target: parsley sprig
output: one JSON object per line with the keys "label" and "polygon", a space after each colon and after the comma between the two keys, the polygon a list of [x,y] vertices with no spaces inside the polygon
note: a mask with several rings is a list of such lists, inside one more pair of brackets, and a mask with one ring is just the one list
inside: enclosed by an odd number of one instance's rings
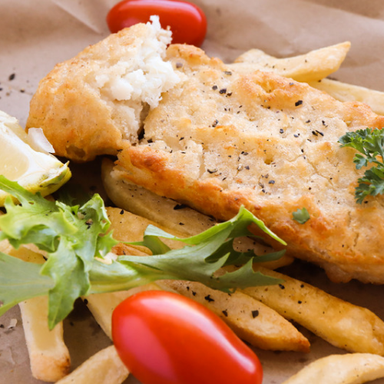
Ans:
{"label": "parsley sprig", "polygon": [[361,204],[368,195],[375,196],[384,192],[384,165],[383,161],[384,157],[384,130],[367,128],[364,130],[358,130],[354,132],[349,132],[340,138],[341,147],[350,147],[356,149],[359,153],[355,154],[353,162],[356,164],[356,169],[360,169],[369,165],[372,164],[372,167],[366,170],[363,177],[358,179],[359,184],[356,188],[355,193],[356,202]]}
{"label": "parsley sprig", "polygon": [[[233,219],[215,226],[200,234],[186,239],[176,237],[153,226],[148,226],[141,244],[149,248],[154,256],[122,256],[108,264],[102,260],[117,242],[109,230],[110,224],[103,201],[96,193],[89,201],[82,205],[67,204],[62,201],[50,201],[37,194],[30,193],[16,183],[0,175],[0,188],[17,198],[21,205],[16,205],[9,196],[5,203],[7,214],[0,216],[0,240],[8,239],[12,246],[17,248],[23,244],[34,243],[38,248],[47,252],[47,261],[42,265],[24,261],[0,252],[0,315],[21,301],[37,296],[48,295],[49,299],[48,325],[51,329],[68,315],[73,308],[74,301],[79,297],[94,293],[110,292],[124,290],[158,280],[169,279],[199,281],[213,288],[225,291],[252,286],[276,284],[282,281],[253,271],[252,262],[275,260],[282,256],[284,250],[257,257],[252,252],[238,253],[233,247],[233,242],[236,237],[245,236],[257,237],[248,230],[249,225],[257,225],[263,232],[285,245],[285,243],[274,234],[259,220],[243,207]],[[183,248],[174,250],[168,248],[160,238],[169,238],[186,243]],[[225,265],[243,265],[235,271],[216,276],[216,272]]]}

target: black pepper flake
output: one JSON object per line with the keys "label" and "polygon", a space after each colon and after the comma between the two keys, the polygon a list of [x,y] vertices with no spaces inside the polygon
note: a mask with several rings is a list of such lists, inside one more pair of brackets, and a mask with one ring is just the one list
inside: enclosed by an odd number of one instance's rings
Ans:
{"label": "black pepper flake", "polygon": [[183,63],[179,62],[176,63],[176,68],[180,68],[183,67]]}
{"label": "black pepper flake", "polygon": [[302,304],[302,301],[300,300],[299,299],[298,304]]}
{"label": "black pepper flake", "polygon": [[249,164],[248,166],[247,164],[244,168],[247,170],[251,169],[250,168]]}
{"label": "black pepper flake", "polygon": [[83,301],[85,305],[88,305],[88,301],[89,300],[85,299]]}
{"label": "black pepper flake", "polygon": [[188,292],[190,289],[190,287],[188,286],[186,288]]}
{"label": "black pepper flake", "polygon": [[279,284],[279,286],[281,289],[285,289],[285,286],[283,284]]}
{"label": "black pepper flake", "polygon": [[303,104],[303,100],[298,100],[295,104],[296,107],[302,105]]}
{"label": "black pepper flake", "polygon": [[219,91],[220,94],[225,94],[227,91],[227,89],[225,88],[221,89]]}
{"label": "black pepper flake", "polygon": [[320,132],[322,131],[317,130],[316,131],[319,135],[324,136],[324,133]]}
{"label": "black pepper flake", "polygon": [[218,125],[219,121],[216,119],[212,125],[212,127],[216,127]]}
{"label": "black pepper flake", "polygon": [[301,284],[300,287],[303,288],[304,288],[304,284]]}
{"label": "black pepper flake", "polygon": [[241,154],[245,156],[249,154],[248,152],[244,151],[242,151]]}
{"label": "black pepper flake", "polygon": [[283,131],[285,130],[281,129],[279,130],[280,134],[283,134],[285,132]]}
{"label": "black pepper flake", "polygon": [[181,226],[186,225],[182,222],[179,222],[180,227]]}
{"label": "black pepper flake", "polygon": [[44,260],[47,261],[49,259],[45,256],[43,256]]}
{"label": "black pepper flake", "polygon": [[4,328],[4,324],[0,324],[0,328]]}
{"label": "black pepper flake", "polygon": [[223,310],[222,312],[225,317],[228,317],[228,313],[227,310]]}
{"label": "black pepper flake", "polygon": [[216,86],[215,84],[212,88],[213,90],[217,90],[218,88],[217,84]]}
{"label": "black pepper flake", "polygon": [[290,82],[289,85],[292,86],[295,84],[292,82]]}
{"label": "black pepper flake", "polygon": [[123,215],[124,214],[124,210],[123,209],[120,211],[120,215]]}
{"label": "black pepper flake", "polygon": [[178,210],[182,209],[187,208],[187,205],[183,204],[178,204],[173,207],[174,210]]}
{"label": "black pepper flake", "polygon": [[226,97],[230,97],[232,94],[232,92],[228,92],[226,95]]}
{"label": "black pepper flake", "polygon": [[259,310],[254,310],[250,313],[252,313],[252,318],[256,318],[259,314]]}
{"label": "black pepper flake", "polygon": [[196,292],[195,291],[191,291],[193,296],[196,296]]}
{"label": "black pepper flake", "polygon": [[215,173],[219,170],[215,169],[211,169],[213,170],[207,169],[207,172],[211,174]]}
{"label": "black pepper flake", "polygon": [[275,184],[275,181],[273,180],[271,180],[267,183],[271,184]]}
{"label": "black pepper flake", "polygon": [[322,120],[322,124],[323,126],[327,126],[327,125],[324,120]]}
{"label": "black pepper flake", "polygon": [[214,299],[209,295],[208,295],[204,297],[205,300],[209,302],[214,302]]}
{"label": "black pepper flake", "polygon": [[312,131],[312,133],[314,136],[318,136],[318,133],[316,131]]}
{"label": "black pepper flake", "polygon": [[180,141],[184,140],[184,137],[182,137],[178,140]]}
{"label": "black pepper flake", "polygon": [[306,123],[310,123],[311,121],[312,120],[307,120]]}
{"label": "black pepper flake", "polygon": [[294,134],[294,137],[297,138],[299,137],[299,134]]}
{"label": "black pepper flake", "polygon": [[232,75],[232,72],[230,71],[224,71],[224,74],[228,75],[228,76]]}
{"label": "black pepper flake", "polygon": [[11,81],[15,79],[16,75],[15,73],[11,73],[13,74],[9,75],[8,80]]}

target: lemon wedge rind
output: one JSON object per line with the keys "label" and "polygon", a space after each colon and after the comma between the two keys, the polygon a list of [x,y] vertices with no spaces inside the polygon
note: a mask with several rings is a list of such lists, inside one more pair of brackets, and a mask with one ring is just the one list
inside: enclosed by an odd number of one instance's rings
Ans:
{"label": "lemon wedge rind", "polygon": [[[28,144],[28,136],[25,132],[19,125],[16,119],[0,111],[0,173],[9,179],[17,182],[26,189],[33,193],[39,192],[44,196],[54,192],[69,180],[71,176],[71,172],[67,163],[63,163],[49,153],[36,151]],[[0,189],[0,206],[3,206],[5,200],[8,194]]]}

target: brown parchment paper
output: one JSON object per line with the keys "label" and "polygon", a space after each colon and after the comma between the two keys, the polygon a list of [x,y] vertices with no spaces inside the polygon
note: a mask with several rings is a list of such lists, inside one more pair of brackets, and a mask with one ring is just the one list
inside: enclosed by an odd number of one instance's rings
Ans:
{"label": "brown parchment paper", "polygon": [[[208,34],[202,48],[210,55],[219,57],[229,62],[249,48],[259,48],[274,56],[283,57],[302,53],[325,46],[348,40],[352,42],[352,48],[342,67],[332,78],[384,91],[384,3],[380,0],[235,0],[193,0],[205,11],[208,21]],[[118,0],[0,0],[0,109],[16,117],[24,126],[28,113],[30,99],[37,87],[38,81],[48,73],[56,63],[71,58],[86,46],[95,43],[108,35],[105,19],[107,12]],[[40,383],[31,376],[20,316],[17,307],[0,318],[0,384],[35,384]],[[329,282],[320,269],[303,264],[297,264],[288,271],[293,276],[317,286],[336,296],[370,309],[384,320],[384,309],[382,303],[384,296],[384,287],[365,285],[354,281],[347,284],[334,284]],[[264,384],[279,384],[309,362],[326,355],[346,353],[331,346],[304,329],[299,328],[311,341],[312,349],[310,354],[256,351],[264,367]],[[78,303],[75,310],[65,322],[65,339],[71,353],[73,368],[110,343],[83,305]],[[89,173],[89,165],[73,166],[74,178],[82,181],[87,189],[100,184],[98,162]],[[8,328],[12,319],[17,319],[16,327]],[[131,377],[125,383],[139,383]],[[384,383],[383,379],[374,383]],[[86,181],[82,176],[87,173]]]}

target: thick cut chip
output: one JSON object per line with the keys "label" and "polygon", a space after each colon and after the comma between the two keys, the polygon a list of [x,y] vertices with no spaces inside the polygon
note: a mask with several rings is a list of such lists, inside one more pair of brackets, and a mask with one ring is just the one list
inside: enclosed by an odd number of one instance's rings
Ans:
{"label": "thick cut chip", "polygon": [[[0,111],[0,137],[1,145],[0,168],[0,174],[18,183],[31,192],[39,192],[43,195],[49,194],[55,191],[72,176],[67,164],[62,163],[49,153],[39,152],[32,149],[28,141],[28,136],[19,125],[16,119]],[[5,197],[9,195],[0,189],[0,207],[4,204]]]}
{"label": "thick cut chip", "polygon": [[29,355],[32,374],[36,379],[49,382],[54,382],[62,378],[68,374],[70,369],[70,357],[69,352],[63,340],[63,325],[60,321],[52,331],[49,330],[47,321],[48,311],[48,298],[45,296],[30,299],[19,304],[21,312],[25,336]]}
{"label": "thick cut chip", "polygon": [[282,76],[305,82],[321,80],[339,69],[349,50],[350,46],[350,42],[345,42],[339,44],[315,50],[299,56],[284,58],[278,58],[268,55],[262,51],[257,49],[252,49],[246,52],[236,59],[234,64],[228,65],[235,71],[249,74],[253,71],[258,70],[273,72]]}
{"label": "thick cut chip", "polygon": [[380,356],[371,354],[347,354],[345,355],[333,355],[322,358],[310,364],[282,384],[343,384],[359,384],[378,379],[384,377],[384,358]]}
{"label": "thick cut chip", "polygon": [[375,113],[382,115],[384,115],[384,92],[373,90],[363,87],[349,84],[329,79],[324,79],[320,81],[310,82],[309,81],[309,85],[317,89],[324,91],[336,99],[343,102],[350,101],[355,101],[362,102],[370,106]]}
{"label": "thick cut chip", "polygon": [[87,296],[87,306],[91,312],[95,319],[101,327],[107,336],[112,339],[112,335],[111,324],[112,314],[114,310],[122,301],[136,293],[149,290],[162,290],[156,283],[152,283],[145,285],[125,291],[116,292],[108,293],[94,294]]}
{"label": "thick cut chip", "polygon": [[[58,380],[67,375],[70,369],[70,355],[63,338],[63,325],[61,321],[53,330],[49,330],[47,318],[48,316],[48,298],[45,296],[33,298],[19,304],[22,318],[24,332],[29,355],[32,374],[36,379],[49,382],[53,382]],[[42,254],[31,249],[35,248],[28,245],[21,246],[15,250],[6,239],[0,243],[0,251],[27,262],[43,264],[45,259]]]}
{"label": "thick cut chip", "polygon": [[283,316],[300,324],[333,345],[351,352],[371,353],[384,355],[384,322],[368,309],[357,306],[337,298],[315,287],[274,271],[269,271],[263,268],[257,268],[263,273],[284,280],[284,283],[273,286],[244,288],[243,292],[259,300],[279,313]]}
{"label": "thick cut chip", "polygon": [[129,372],[119,357],[114,346],[113,345],[100,351],[86,361],[79,367],[69,375],[57,382],[57,384],[121,384],[129,376]]}
{"label": "thick cut chip", "polygon": [[262,349],[271,350],[309,352],[310,343],[291,323],[287,321],[275,311],[262,303],[239,291],[229,294],[209,288],[202,284],[197,282],[175,281],[157,281],[157,285],[166,289],[171,289],[202,304],[222,318],[234,331],[238,336],[252,345]]}

